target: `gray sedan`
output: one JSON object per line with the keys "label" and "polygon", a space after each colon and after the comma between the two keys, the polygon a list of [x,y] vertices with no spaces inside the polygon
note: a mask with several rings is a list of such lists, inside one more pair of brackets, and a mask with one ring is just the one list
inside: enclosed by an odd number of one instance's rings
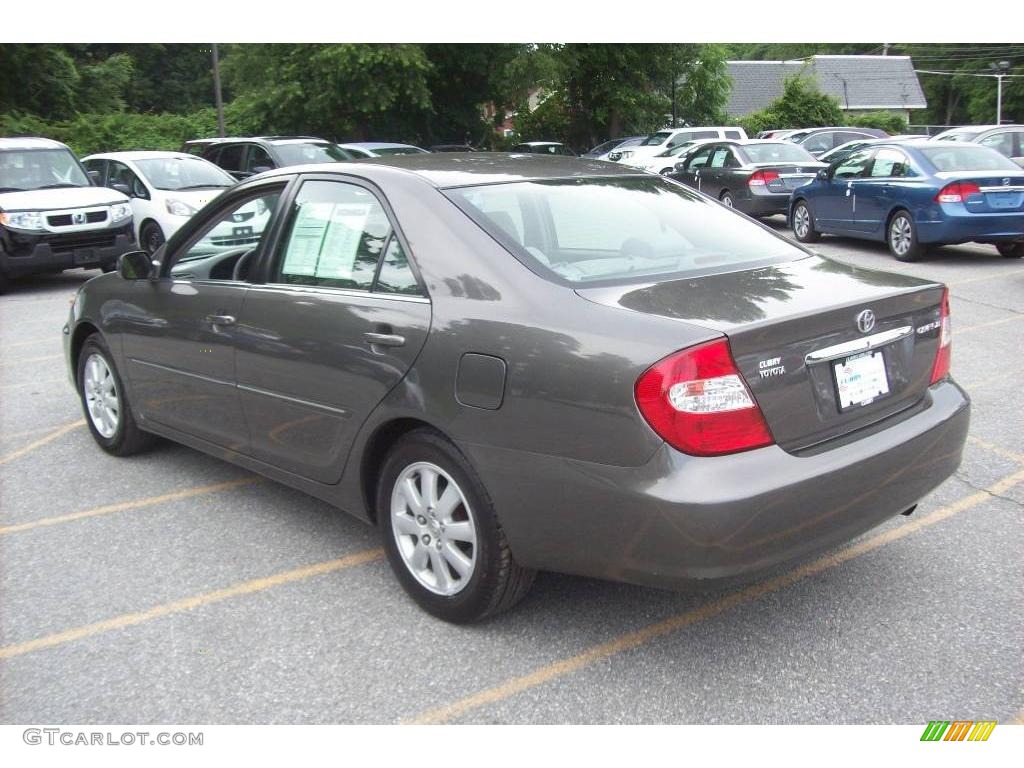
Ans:
{"label": "gray sedan", "polygon": [[829,164],[818,161],[799,145],[777,140],[717,141],[690,152],[677,164],[671,176],[751,216],[758,217],[787,213],[792,190],[812,181],[819,170],[827,168]]}
{"label": "gray sedan", "polygon": [[117,272],[90,280],[76,295],[65,330],[66,363],[98,447],[118,457],[139,453],[160,435],[298,488],[377,526],[398,582],[425,610],[446,620],[465,623],[505,610],[522,599],[540,568],[662,587],[748,574],[843,542],[914,505],[958,467],[968,425],[969,399],[949,375],[950,342],[947,293],[942,284],[846,266],[817,256],[669,179],[595,161],[492,154],[450,156],[426,154],[361,163],[284,168],[244,181],[201,210],[151,258],[139,251],[122,257]]}

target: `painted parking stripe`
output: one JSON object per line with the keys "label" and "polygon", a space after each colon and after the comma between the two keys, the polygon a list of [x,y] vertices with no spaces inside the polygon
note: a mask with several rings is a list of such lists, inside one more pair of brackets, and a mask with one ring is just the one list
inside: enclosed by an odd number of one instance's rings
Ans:
{"label": "painted parking stripe", "polygon": [[804,579],[830,569],[981,504],[1024,480],[1024,470],[1020,470],[987,488],[898,527],[890,529],[831,555],[826,556],[782,575],[756,584],[714,601],[590,648],[578,654],[541,667],[523,676],[517,677],[454,702],[424,712],[407,722],[411,724],[441,724],[485,706],[496,703],[574,672],[617,654],[634,649],[651,641],[716,616],[730,609],[780,590]]}
{"label": "painted parking stripe", "polygon": [[193,487],[160,495],[113,504],[106,505],[73,513],[41,519],[24,523],[0,527],[0,535],[6,535],[69,522],[81,519],[138,509],[206,494],[229,490],[262,482],[260,477],[247,477],[230,481],[203,486]]}
{"label": "painted parking stripe", "polygon": [[351,568],[381,559],[384,553],[382,549],[374,548],[340,558],[294,569],[273,575],[242,582],[229,587],[181,599],[153,607],[144,611],[126,614],[21,643],[0,647],[0,659],[6,659],[61,645],[95,635],[136,625],[167,616],[184,612],[230,599],[263,591],[276,587]]}
{"label": "painted parking stripe", "polygon": [[967,441],[991,452],[1019,463],[1024,464],[1024,454],[1012,451],[995,444],[973,436],[968,436]]}
{"label": "painted parking stripe", "polygon": [[58,428],[41,438],[18,450],[0,457],[0,465],[4,465],[56,440],[71,431],[85,425],[84,420],[79,420]]}

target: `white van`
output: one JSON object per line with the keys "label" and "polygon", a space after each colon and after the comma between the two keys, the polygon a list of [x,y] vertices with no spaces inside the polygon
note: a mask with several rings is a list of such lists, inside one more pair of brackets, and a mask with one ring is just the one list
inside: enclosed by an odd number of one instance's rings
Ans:
{"label": "white van", "polygon": [[6,287],[10,278],[36,273],[55,272],[78,267],[114,270],[119,255],[136,248],[131,206],[127,196],[117,191],[96,186],[69,148],[62,143],[42,138],[0,138],[0,292]]}
{"label": "white van", "polygon": [[748,139],[747,135],[742,127],[735,126],[727,127],[689,127],[663,130],[651,134],[638,145],[610,153],[608,160],[636,167],[643,167],[648,160],[664,152],[668,152],[684,142],[703,139]]}

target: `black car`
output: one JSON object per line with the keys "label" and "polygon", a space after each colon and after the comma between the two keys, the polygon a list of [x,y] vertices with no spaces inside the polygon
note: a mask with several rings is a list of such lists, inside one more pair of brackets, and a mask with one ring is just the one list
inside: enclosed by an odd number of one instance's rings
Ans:
{"label": "black car", "polygon": [[433,153],[442,152],[474,152],[478,150],[466,144],[439,144],[437,145],[433,145],[428,148],[428,151]]}
{"label": "black car", "polygon": [[791,191],[812,181],[819,170],[827,167],[826,163],[819,162],[801,146],[782,140],[744,140],[712,142],[697,148],[676,164],[672,177],[749,215],[759,217],[787,213]]}
{"label": "black car", "polygon": [[282,167],[307,164],[345,161],[355,159],[353,154],[324,139],[306,136],[264,136],[260,137],[224,139],[212,143],[202,151],[202,157],[218,166],[240,180],[256,174]]}

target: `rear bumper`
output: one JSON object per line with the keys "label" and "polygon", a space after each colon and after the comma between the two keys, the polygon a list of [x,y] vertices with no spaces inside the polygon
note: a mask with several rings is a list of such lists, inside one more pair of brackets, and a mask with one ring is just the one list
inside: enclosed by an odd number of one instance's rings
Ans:
{"label": "rear bumper", "polygon": [[4,232],[0,249],[0,270],[11,276],[64,270],[78,267],[89,268],[112,266],[120,255],[136,247],[133,225],[129,223],[112,230],[93,230],[88,233],[95,241],[83,240],[80,245],[73,240],[64,241],[58,236]]}
{"label": "rear bumper", "polygon": [[764,192],[750,192],[744,197],[735,199],[735,208],[751,216],[764,216],[782,214],[788,214],[791,194],[788,190],[784,193]]}
{"label": "rear bumper", "polygon": [[698,580],[723,579],[752,573],[841,544],[914,505],[951,475],[959,465],[969,423],[969,398],[955,383],[946,380],[928,389],[922,409],[868,436],[812,456],[796,456],[774,446],[724,457],[695,458],[663,446],[644,467],[613,467],[475,445],[464,446],[494,500],[515,557],[524,566],[667,588]]}
{"label": "rear bumper", "polygon": [[965,210],[962,204],[944,204],[942,217],[933,221],[917,221],[918,233],[918,240],[923,243],[947,243],[952,244],[976,241],[983,242],[1001,242],[1024,240],[1024,213],[971,213]]}

